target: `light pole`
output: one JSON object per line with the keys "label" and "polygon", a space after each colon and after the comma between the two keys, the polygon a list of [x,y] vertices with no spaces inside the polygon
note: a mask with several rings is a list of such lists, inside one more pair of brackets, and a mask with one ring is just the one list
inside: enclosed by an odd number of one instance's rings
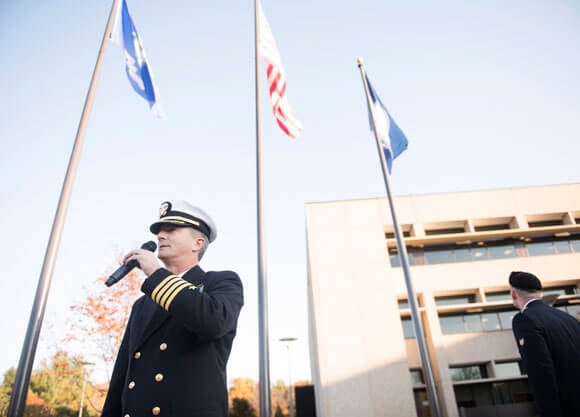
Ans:
{"label": "light pole", "polygon": [[294,337],[285,337],[279,339],[279,341],[285,343],[288,357],[288,397],[289,417],[294,417],[294,413],[292,397],[292,384],[291,361],[290,348],[290,344],[298,339]]}
{"label": "light pole", "polygon": [[[86,385],[86,377],[83,372],[83,380],[81,394],[79,409],[78,417],[82,417],[83,415],[83,410],[84,400]],[[78,364],[82,366],[89,365],[95,365],[95,363],[86,361],[79,361]]]}

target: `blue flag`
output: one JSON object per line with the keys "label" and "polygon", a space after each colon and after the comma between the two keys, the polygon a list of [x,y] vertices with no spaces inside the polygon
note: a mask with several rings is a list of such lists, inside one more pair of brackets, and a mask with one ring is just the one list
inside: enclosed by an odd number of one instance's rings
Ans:
{"label": "blue flag", "polygon": [[369,108],[369,121],[371,130],[373,130],[373,125],[371,115],[371,110],[375,121],[377,135],[381,141],[387,164],[389,173],[391,172],[392,165],[392,161],[404,151],[408,145],[408,141],[405,135],[392,118],[376,92],[373,88],[368,78],[365,73],[365,77],[368,88],[371,101],[371,108]]}
{"label": "blue flag", "polygon": [[118,12],[116,21],[111,38],[115,39],[123,48],[126,64],[126,72],[130,83],[134,90],[148,102],[151,109],[162,116],[162,111],[158,99],[156,89],[153,82],[152,77],[143,47],[132,19],[129,13],[126,1],[122,0],[122,3]]}

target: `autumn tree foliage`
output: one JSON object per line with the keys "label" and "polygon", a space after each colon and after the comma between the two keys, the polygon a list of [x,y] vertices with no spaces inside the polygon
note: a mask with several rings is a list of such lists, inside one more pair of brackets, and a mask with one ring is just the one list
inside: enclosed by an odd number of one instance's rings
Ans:
{"label": "autumn tree foliage", "polygon": [[232,402],[232,406],[228,413],[230,417],[257,417],[256,409],[252,406],[248,400],[243,398],[234,398]]}
{"label": "autumn tree foliage", "polygon": [[[256,415],[259,416],[259,383],[250,378],[234,378],[231,382],[231,386],[229,390],[229,398],[230,416],[237,416],[240,409],[244,409],[245,404],[237,403],[238,408],[234,413],[234,406],[236,403],[235,399],[243,399],[256,411]],[[270,390],[271,398],[272,415],[279,416],[289,416],[288,388],[282,379],[276,381]],[[302,380],[296,382],[293,387],[304,385],[310,385],[311,381]]]}
{"label": "autumn tree foliage", "polygon": [[250,378],[235,378],[232,380],[232,384],[229,390],[229,403],[230,409],[234,408],[233,407],[233,401],[236,399],[243,399],[248,401],[248,402],[255,410],[259,410],[259,388],[257,382]]}
{"label": "autumn tree foliage", "polygon": [[[110,268],[109,272],[99,277],[86,289],[87,295],[83,301],[70,307],[73,313],[73,317],[69,332],[64,341],[76,341],[85,345],[83,352],[90,352],[95,354],[111,369],[115,359],[130,313],[132,305],[139,295],[142,281],[142,274],[139,269],[134,269],[122,280],[110,287],[106,287],[104,283],[114,268]],[[118,265],[121,265],[121,257],[119,256]]]}
{"label": "autumn tree foliage", "polygon": [[[88,380],[88,373],[85,367],[86,362],[82,356],[71,356],[63,351],[57,351],[53,357],[48,360],[43,360],[39,368],[34,370],[31,376],[24,413],[24,417],[76,417],[79,411],[81,398],[84,384],[85,398],[83,417],[95,417],[100,414],[99,410],[91,403],[90,399],[99,394],[96,389]],[[6,417],[16,373],[15,368],[11,368],[4,375],[4,379],[0,387],[0,417]]]}

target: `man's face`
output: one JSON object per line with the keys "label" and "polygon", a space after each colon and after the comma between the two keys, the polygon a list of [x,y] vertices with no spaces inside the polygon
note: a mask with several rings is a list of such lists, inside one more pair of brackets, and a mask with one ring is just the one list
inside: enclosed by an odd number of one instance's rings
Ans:
{"label": "man's face", "polygon": [[191,258],[194,250],[199,250],[197,239],[194,238],[192,232],[189,227],[181,227],[170,225],[161,225],[159,232],[157,236],[158,240],[158,257],[163,261]]}

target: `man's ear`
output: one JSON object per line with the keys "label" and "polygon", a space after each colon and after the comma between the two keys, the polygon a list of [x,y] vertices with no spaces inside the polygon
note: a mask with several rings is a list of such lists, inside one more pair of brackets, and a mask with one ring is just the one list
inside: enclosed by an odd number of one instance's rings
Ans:
{"label": "man's ear", "polygon": [[194,246],[192,250],[192,252],[198,251],[202,248],[205,241],[205,239],[201,237],[196,237],[194,240]]}

